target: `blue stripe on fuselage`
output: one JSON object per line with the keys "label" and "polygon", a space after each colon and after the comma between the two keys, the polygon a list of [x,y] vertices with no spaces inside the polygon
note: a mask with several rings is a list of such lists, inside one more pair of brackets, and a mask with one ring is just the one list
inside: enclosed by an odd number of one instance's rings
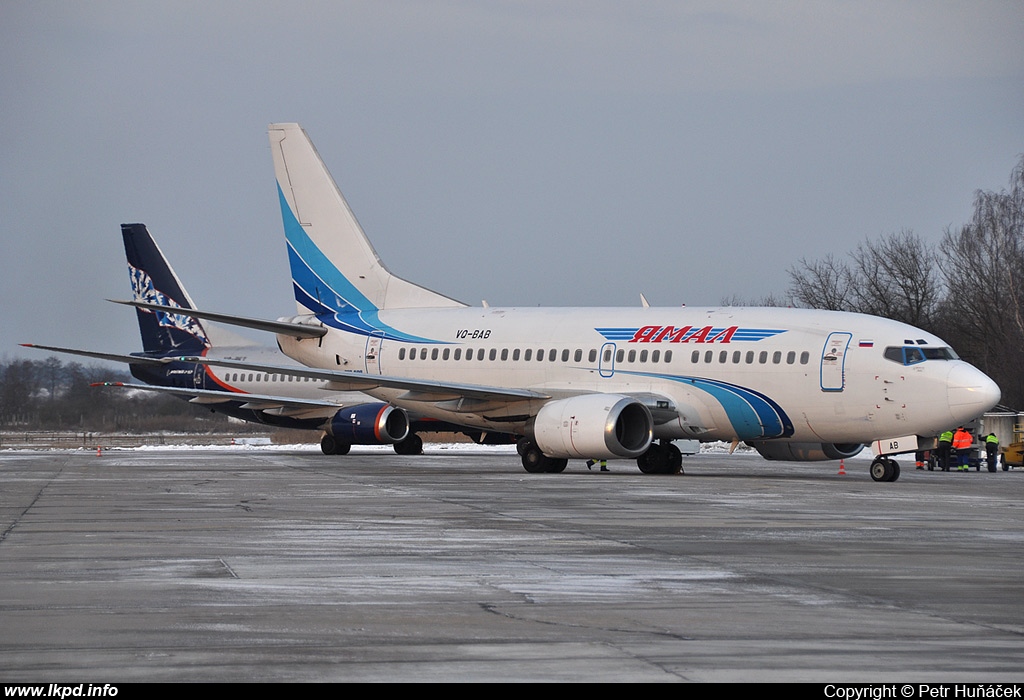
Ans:
{"label": "blue stripe on fuselage", "polygon": [[616,374],[622,373],[640,376],[645,376],[687,384],[708,393],[719,402],[725,411],[739,439],[746,440],[787,437],[794,433],[793,425],[783,409],[772,399],[761,393],[741,386],[707,378],[636,372],[621,372],[617,370]]}

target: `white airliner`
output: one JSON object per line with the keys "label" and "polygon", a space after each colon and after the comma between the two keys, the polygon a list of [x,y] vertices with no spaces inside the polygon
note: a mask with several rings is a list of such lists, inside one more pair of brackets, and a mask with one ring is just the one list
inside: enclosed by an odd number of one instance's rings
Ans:
{"label": "white airliner", "polygon": [[[484,430],[519,434],[522,463],[529,472],[561,472],[570,458],[635,459],[644,473],[676,473],[682,460],[672,440],[747,442],[768,459],[795,460],[836,459],[851,456],[870,443],[877,456],[870,469],[875,481],[895,481],[899,464],[887,456],[932,447],[936,434],[981,415],[999,401],[1001,391],[991,379],[961,359],[938,337],[906,324],[867,315],[803,309],[719,307],[555,308],[509,308],[471,307],[391,274],[380,260],[304,131],[298,124],[272,124],[269,134],[299,315],[277,321],[295,325],[295,332],[268,323],[284,352],[310,368],[301,375],[330,380],[337,389],[357,389],[409,411]],[[268,372],[292,372],[291,368],[217,360],[223,365]],[[311,329],[326,330],[321,337],[308,337]],[[235,321],[260,326],[249,318]]]}

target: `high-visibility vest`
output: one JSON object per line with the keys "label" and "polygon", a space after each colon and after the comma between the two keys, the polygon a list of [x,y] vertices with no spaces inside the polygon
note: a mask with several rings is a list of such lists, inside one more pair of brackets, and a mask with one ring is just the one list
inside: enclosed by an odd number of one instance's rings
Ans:
{"label": "high-visibility vest", "polygon": [[948,431],[948,430],[940,434],[939,438],[939,442],[952,443],[954,435],[953,436],[953,431]]}
{"label": "high-visibility vest", "polygon": [[973,439],[969,433],[965,431],[957,431],[954,437],[953,443],[953,447],[957,449],[963,449],[968,448],[973,444]]}

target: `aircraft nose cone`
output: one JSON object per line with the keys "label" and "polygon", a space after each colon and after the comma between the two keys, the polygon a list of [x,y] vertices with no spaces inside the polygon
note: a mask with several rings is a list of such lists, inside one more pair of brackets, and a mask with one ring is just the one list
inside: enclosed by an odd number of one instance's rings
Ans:
{"label": "aircraft nose cone", "polygon": [[949,406],[955,422],[967,422],[981,415],[996,405],[1001,397],[1001,391],[996,383],[981,371],[966,363],[959,363],[950,370],[947,381]]}

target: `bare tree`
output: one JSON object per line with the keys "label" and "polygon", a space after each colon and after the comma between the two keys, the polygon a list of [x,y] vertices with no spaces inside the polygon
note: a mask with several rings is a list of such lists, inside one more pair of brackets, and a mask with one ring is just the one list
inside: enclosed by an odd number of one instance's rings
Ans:
{"label": "bare tree", "polygon": [[1011,174],[1010,189],[999,192],[976,192],[973,220],[958,230],[946,230],[943,246],[945,261],[943,266],[948,290],[944,307],[944,320],[952,336],[960,338],[962,354],[992,376],[1003,389],[1005,403],[1015,406],[1024,405],[1024,157]]}
{"label": "bare tree", "polygon": [[854,310],[854,274],[847,263],[836,259],[830,254],[824,260],[810,261],[803,257],[797,265],[789,269],[790,283],[788,293],[796,305],[820,309],[844,311]]}
{"label": "bare tree", "polygon": [[942,297],[942,284],[936,252],[911,231],[906,229],[874,241],[866,241],[858,246],[853,254],[855,282],[851,290],[856,310],[900,321],[929,330],[934,330],[936,314]]}

